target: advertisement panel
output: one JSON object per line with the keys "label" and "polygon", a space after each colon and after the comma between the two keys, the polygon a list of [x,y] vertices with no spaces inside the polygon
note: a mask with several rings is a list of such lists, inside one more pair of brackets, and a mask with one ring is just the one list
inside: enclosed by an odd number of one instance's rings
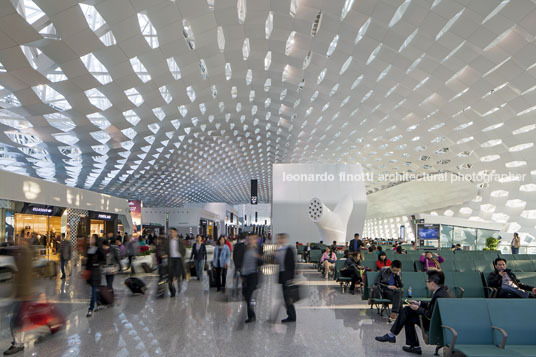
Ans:
{"label": "advertisement panel", "polygon": [[142,201],[140,200],[128,200],[128,203],[130,210],[133,223],[133,232],[136,233],[140,230],[141,230],[142,218],[141,220],[142,205]]}

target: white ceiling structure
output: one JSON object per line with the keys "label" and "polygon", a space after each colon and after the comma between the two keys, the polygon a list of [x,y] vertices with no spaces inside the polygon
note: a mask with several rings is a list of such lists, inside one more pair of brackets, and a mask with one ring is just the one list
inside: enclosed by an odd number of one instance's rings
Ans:
{"label": "white ceiling structure", "polygon": [[[536,224],[536,177],[534,137],[536,126],[536,2],[529,0],[270,0],[90,0],[1,0],[0,15],[0,168],[11,171],[123,197],[143,199],[148,205],[177,206],[187,202],[216,202],[241,203],[249,201],[249,179],[259,178],[259,201],[270,202],[272,163],[361,163],[367,172],[431,174],[439,172],[527,174],[524,181],[501,180],[487,183],[475,180],[480,194],[465,206],[456,208],[452,215],[511,222],[532,230]],[[375,180],[366,183],[369,194],[397,183]]]}

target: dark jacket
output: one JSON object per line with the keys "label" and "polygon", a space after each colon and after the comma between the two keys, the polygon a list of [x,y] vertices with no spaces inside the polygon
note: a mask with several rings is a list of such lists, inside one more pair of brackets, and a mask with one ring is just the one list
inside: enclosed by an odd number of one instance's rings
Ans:
{"label": "dark jacket", "polygon": [[106,261],[106,257],[105,253],[102,248],[94,247],[89,247],[87,251],[86,269],[90,271],[90,276],[87,282],[93,286],[99,286],[101,283],[101,269],[102,265],[104,265]]}
{"label": "dark jacket", "polygon": [[[352,239],[349,244],[349,248],[348,246],[350,252],[357,251],[359,252],[361,250],[361,246],[363,245],[362,241],[359,239],[358,238],[356,243],[356,239]],[[355,248],[354,245],[357,245],[357,249],[353,249]]]}
{"label": "dark jacket", "polygon": [[[495,289],[500,289],[502,285],[502,277],[497,270],[489,273],[487,280],[488,287],[497,288]],[[529,285],[525,284],[518,280],[516,276],[510,269],[506,269],[505,271],[509,276],[513,283],[517,285],[521,289],[528,292],[532,291],[533,287]]]}
{"label": "dark jacket", "polygon": [[402,288],[403,286],[403,282],[400,274],[393,274],[393,273],[390,268],[384,268],[379,271],[375,281],[374,284],[380,285],[382,287],[386,287],[389,285],[389,281],[391,278],[391,276],[394,276],[394,285],[398,288]]}
{"label": "dark jacket", "polygon": [[284,260],[284,272],[280,268],[279,277],[279,284],[283,284],[287,283],[287,281],[295,279],[295,266],[296,266],[294,249],[290,244],[286,250]]}
{"label": "dark jacket", "polygon": [[232,256],[234,264],[236,270],[240,270],[242,266],[244,255],[246,250],[246,246],[244,242],[239,242],[235,244],[233,251],[233,256]]}
{"label": "dark jacket", "polygon": [[416,310],[418,313],[423,315],[429,319],[431,318],[436,301],[439,298],[452,298],[453,296],[448,287],[444,285],[439,288],[432,296],[432,299],[428,302],[421,302],[420,307]]}
{"label": "dark jacket", "polygon": [[59,249],[60,254],[60,258],[64,260],[70,260],[72,251],[71,242],[66,239],[62,240],[64,241],[61,241]]}
{"label": "dark jacket", "polygon": [[207,256],[206,245],[203,243],[202,242],[198,252],[197,248],[197,244],[199,243],[195,242],[192,248],[190,259],[194,258],[193,259],[197,262],[198,261],[206,260]]}

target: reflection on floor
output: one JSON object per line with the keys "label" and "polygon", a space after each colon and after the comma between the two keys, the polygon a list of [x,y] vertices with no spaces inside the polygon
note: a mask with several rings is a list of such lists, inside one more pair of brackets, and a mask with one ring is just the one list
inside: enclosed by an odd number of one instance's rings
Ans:
{"label": "reflection on floor", "polygon": [[[405,339],[404,332],[400,333],[397,344],[382,344],[374,341],[375,336],[386,333],[390,326],[386,318],[369,309],[359,295],[342,294],[337,286],[324,280],[310,265],[300,263],[300,279],[304,282],[303,292],[304,298],[297,305],[298,322],[284,325],[279,322],[285,314],[281,304],[281,288],[276,283],[276,270],[266,266],[264,279],[256,297],[257,323],[244,325],[245,307],[241,299],[232,296],[233,290],[228,288],[226,294],[218,293],[213,289],[204,293],[201,283],[194,278],[188,282],[186,291],[173,298],[156,299],[154,293],[158,277],[140,275],[150,289],[145,296],[131,296],[123,284],[126,275],[118,275],[114,283],[117,299],[114,307],[98,311],[90,318],[85,317],[89,303],[89,287],[74,274],[66,280],[39,280],[38,285],[66,316],[68,322],[65,330],[38,344],[28,346],[19,356],[222,356],[327,356],[340,355],[363,356],[392,356],[405,355],[401,348]],[[0,347],[8,349],[11,339],[9,329],[9,305],[1,308],[0,335]],[[423,355],[432,356],[434,348],[427,346],[423,348]],[[230,271],[227,285],[232,285],[232,276]]]}

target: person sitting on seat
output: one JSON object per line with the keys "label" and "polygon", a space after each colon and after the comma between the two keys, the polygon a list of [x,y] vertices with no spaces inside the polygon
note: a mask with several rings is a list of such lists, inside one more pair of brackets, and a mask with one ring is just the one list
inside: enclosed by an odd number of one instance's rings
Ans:
{"label": "person sitting on seat", "polygon": [[392,300],[392,311],[389,319],[396,319],[402,304],[403,284],[400,273],[402,266],[401,262],[398,260],[394,260],[389,267],[386,267],[380,270],[373,285],[378,286],[381,292],[381,298]]}
{"label": "person sitting on seat", "polygon": [[347,257],[344,265],[340,270],[341,276],[348,277],[352,278],[350,287],[349,291],[353,296],[355,293],[355,286],[357,282],[361,283],[362,279],[360,270],[362,269],[360,259],[360,254],[356,251],[352,251]]}
{"label": "person sitting on seat", "polygon": [[304,258],[303,258],[305,262],[309,262],[310,257],[310,253],[311,249],[310,243],[307,243],[307,244],[304,248],[303,252]]}
{"label": "person sitting on seat", "polygon": [[388,333],[382,336],[376,336],[375,341],[384,342],[396,343],[396,337],[401,331],[403,327],[405,329],[406,341],[407,346],[403,346],[404,351],[420,355],[422,354],[415,328],[415,325],[420,325],[420,314],[427,318],[422,320],[425,326],[420,327],[428,330],[429,326],[429,322],[436,302],[438,298],[450,298],[454,296],[444,284],[445,276],[442,271],[434,270],[426,271],[426,284],[428,289],[433,292],[430,302],[414,301],[410,301],[410,305],[403,308]]}
{"label": "person sitting on seat", "polygon": [[532,298],[536,297],[536,288],[525,284],[518,280],[515,274],[509,269],[507,269],[507,261],[503,258],[496,258],[493,263],[495,270],[489,273],[487,280],[487,283],[489,287],[498,289],[498,298]]}
{"label": "person sitting on seat", "polygon": [[330,269],[334,269],[333,268],[337,259],[336,255],[334,252],[333,253],[329,247],[326,247],[326,251],[324,253],[321,258],[320,264],[324,267],[324,270],[325,278],[328,279]]}
{"label": "person sitting on seat", "polygon": [[458,243],[458,245],[457,243],[454,250],[457,251],[461,251],[462,249],[461,244]]}
{"label": "person sitting on seat", "polygon": [[440,264],[444,262],[444,258],[440,256],[436,253],[433,253],[429,251],[425,252],[427,253],[422,253],[422,254],[419,260],[423,264],[424,270],[425,272],[429,270],[441,270]]}
{"label": "person sitting on seat", "polygon": [[387,257],[386,253],[382,251],[379,255],[377,261],[376,260],[376,265],[377,271],[381,270],[382,268],[387,267],[391,265],[391,262]]}
{"label": "person sitting on seat", "polygon": [[399,245],[396,249],[395,255],[396,254],[407,254],[407,252],[403,250],[402,246]]}

